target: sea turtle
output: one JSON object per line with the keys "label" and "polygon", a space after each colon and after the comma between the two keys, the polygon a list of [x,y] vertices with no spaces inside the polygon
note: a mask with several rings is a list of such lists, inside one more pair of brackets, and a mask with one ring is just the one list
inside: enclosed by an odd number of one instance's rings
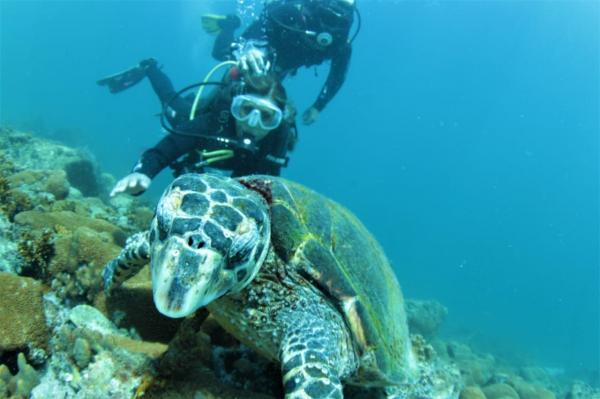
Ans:
{"label": "sea turtle", "polygon": [[342,383],[372,387],[384,387],[388,394],[410,384],[416,367],[411,347],[400,286],[380,245],[352,213],[340,205],[298,184],[282,178],[258,175],[235,179],[209,174],[185,174],[174,180],[161,197],[149,231],[132,236],[120,255],[108,264],[104,272],[105,288],[109,290],[139,269],[150,260],[154,303],[159,311],[169,317],[184,317],[205,306],[224,328],[241,341],[269,359],[280,362],[286,398],[343,398]]}

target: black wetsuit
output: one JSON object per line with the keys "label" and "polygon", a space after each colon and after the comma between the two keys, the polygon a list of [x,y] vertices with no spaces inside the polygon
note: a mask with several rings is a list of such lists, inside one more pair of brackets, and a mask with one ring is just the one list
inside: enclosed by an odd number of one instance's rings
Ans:
{"label": "black wetsuit", "polygon": [[[321,48],[309,42],[314,38],[308,38],[305,33],[286,29],[272,20],[263,12],[260,18],[249,26],[238,41],[258,40],[267,44],[270,54],[275,54],[274,70],[282,80],[288,74],[294,75],[299,68],[303,66],[308,67],[320,64],[327,60],[332,61],[326,81],[313,105],[317,110],[322,111],[325,107],[337,93],[343,84],[349,67],[352,51],[351,45],[348,41],[348,32],[352,23],[352,16],[350,12],[347,28],[342,32],[338,32],[333,35],[333,41],[329,47]],[[235,41],[234,36],[234,29],[222,29],[215,42],[212,54],[214,58],[221,61],[233,59],[232,50],[232,45]]]}
{"label": "black wetsuit", "polygon": [[[235,119],[231,116],[230,107],[233,88],[231,84],[217,89],[199,110],[193,121],[188,121],[192,103],[191,98],[179,97],[173,99],[176,93],[170,80],[158,67],[154,66],[147,69],[147,74],[154,90],[163,104],[169,101],[167,116],[171,125],[181,134],[170,133],[152,148],[144,152],[133,170],[153,178],[163,169],[168,166],[174,167],[175,175],[190,170],[189,165],[182,165],[175,160],[189,153],[187,159],[190,163],[201,160],[198,151],[210,151],[224,149],[232,149],[235,157],[209,165],[210,167],[229,172],[233,177],[251,174],[262,174],[279,175],[281,167],[287,165],[287,153],[295,136],[295,127],[284,121],[278,128],[270,132],[258,143],[254,142],[251,136],[241,138],[237,135]],[[204,168],[200,168],[197,172],[202,172]]]}

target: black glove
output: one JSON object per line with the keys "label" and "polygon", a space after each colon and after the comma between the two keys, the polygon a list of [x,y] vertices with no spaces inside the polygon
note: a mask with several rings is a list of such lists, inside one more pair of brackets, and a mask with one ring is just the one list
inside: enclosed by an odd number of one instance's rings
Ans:
{"label": "black glove", "polygon": [[152,58],[148,58],[139,62],[139,66],[145,70],[146,70],[151,67],[155,67],[158,63],[156,59]]}
{"label": "black glove", "polygon": [[233,14],[228,14],[225,19],[218,22],[219,27],[224,30],[229,30],[233,31],[240,27],[241,25],[241,21],[239,17],[237,15]]}

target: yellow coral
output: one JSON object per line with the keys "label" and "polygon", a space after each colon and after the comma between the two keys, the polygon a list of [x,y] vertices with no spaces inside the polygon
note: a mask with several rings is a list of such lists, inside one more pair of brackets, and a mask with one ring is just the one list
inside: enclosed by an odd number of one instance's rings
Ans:
{"label": "yellow coral", "polygon": [[47,277],[49,263],[55,252],[53,243],[54,235],[52,231],[48,229],[44,229],[37,232],[31,231],[26,231],[21,234],[21,239],[18,244],[18,249],[19,253],[25,262],[25,266],[21,273],[26,276],[44,279]]}

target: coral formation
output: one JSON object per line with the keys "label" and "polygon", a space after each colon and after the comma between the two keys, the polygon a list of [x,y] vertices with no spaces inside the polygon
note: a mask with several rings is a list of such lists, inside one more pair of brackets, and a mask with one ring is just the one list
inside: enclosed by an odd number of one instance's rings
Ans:
{"label": "coral formation", "polygon": [[483,386],[489,382],[493,375],[496,367],[494,356],[488,355],[479,355],[475,353],[466,345],[455,341],[451,341],[443,345],[445,348],[445,354],[449,360],[457,364],[461,373],[463,381],[468,385],[476,385]]}
{"label": "coral formation", "polygon": [[4,213],[11,222],[15,215],[21,211],[31,209],[32,205],[28,196],[19,190],[14,188],[15,187],[11,182],[11,178],[17,170],[14,164],[4,154],[0,154],[0,212]]}
{"label": "coral formation", "polygon": [[17,358],[18,372],[13,376],[6,365],[0,365],[0,398],[7,398],[22,399],[29,398],[31,391],[40,382],[40,375],[32,366],[28,364],[23,353],[19,353]]}
{"label": "coral formation", "polygon": [[33,210],[19,213],[15,218],[15,222],[20,225],[26,226],[34,229],[38,229],[50,226],[54,227],[57,232],[73,232],[77,229],[83,227],[96,231],[98,233],[108,233],[115,244],[119,244],[120,238],[125,235],[120,228],[105,220],[82,216],[70,211],[46,212]]}
{"label": "coral formation", "polygon": [[566,394],[565,399],[600,399],[600,388],[593,388],[585,383],[581,381],[575,381],[572,385],[569,390]]}
{"label": "coral formation", "polygon": [[69,194],[70,185],[66,179],[66,174],[63,170],[59,170],[47,177],[43,189],[47,192],[52,194],[56,200],[62,200],[66,198]]}
{"label": "coral formation", "polygon": [[464,387],[460,394],[459,399],[486,399],[486,397],[482,390],[477,386],[471,386]]}
{"label": "coral formation", "polygon": [[494,383],[496,384],[487,385],[482,389],[487,399],[499,399],[506,398],[519,399],[519,395],[510,385],[503,383]]}
{"label": "coral formation", "polygon": [[54,233],[48,229],[43,229],[40,231],[24,231],[21,235],[18,245],[18,251],[24,261],[19,274],[44,280],[47,278],[48,269],[51,259],[55,254],[53,239],[54,241]]}
{"label": "coral formation", "polygon": [[48,336],[42,300],[42,296],[46,288],[39,282],[31,278],[17,276],[10,273],[0,273],[0,321],[2,328],[2,334],[0,334],[0,352],[22,350],[36,348],[46,348]]}

